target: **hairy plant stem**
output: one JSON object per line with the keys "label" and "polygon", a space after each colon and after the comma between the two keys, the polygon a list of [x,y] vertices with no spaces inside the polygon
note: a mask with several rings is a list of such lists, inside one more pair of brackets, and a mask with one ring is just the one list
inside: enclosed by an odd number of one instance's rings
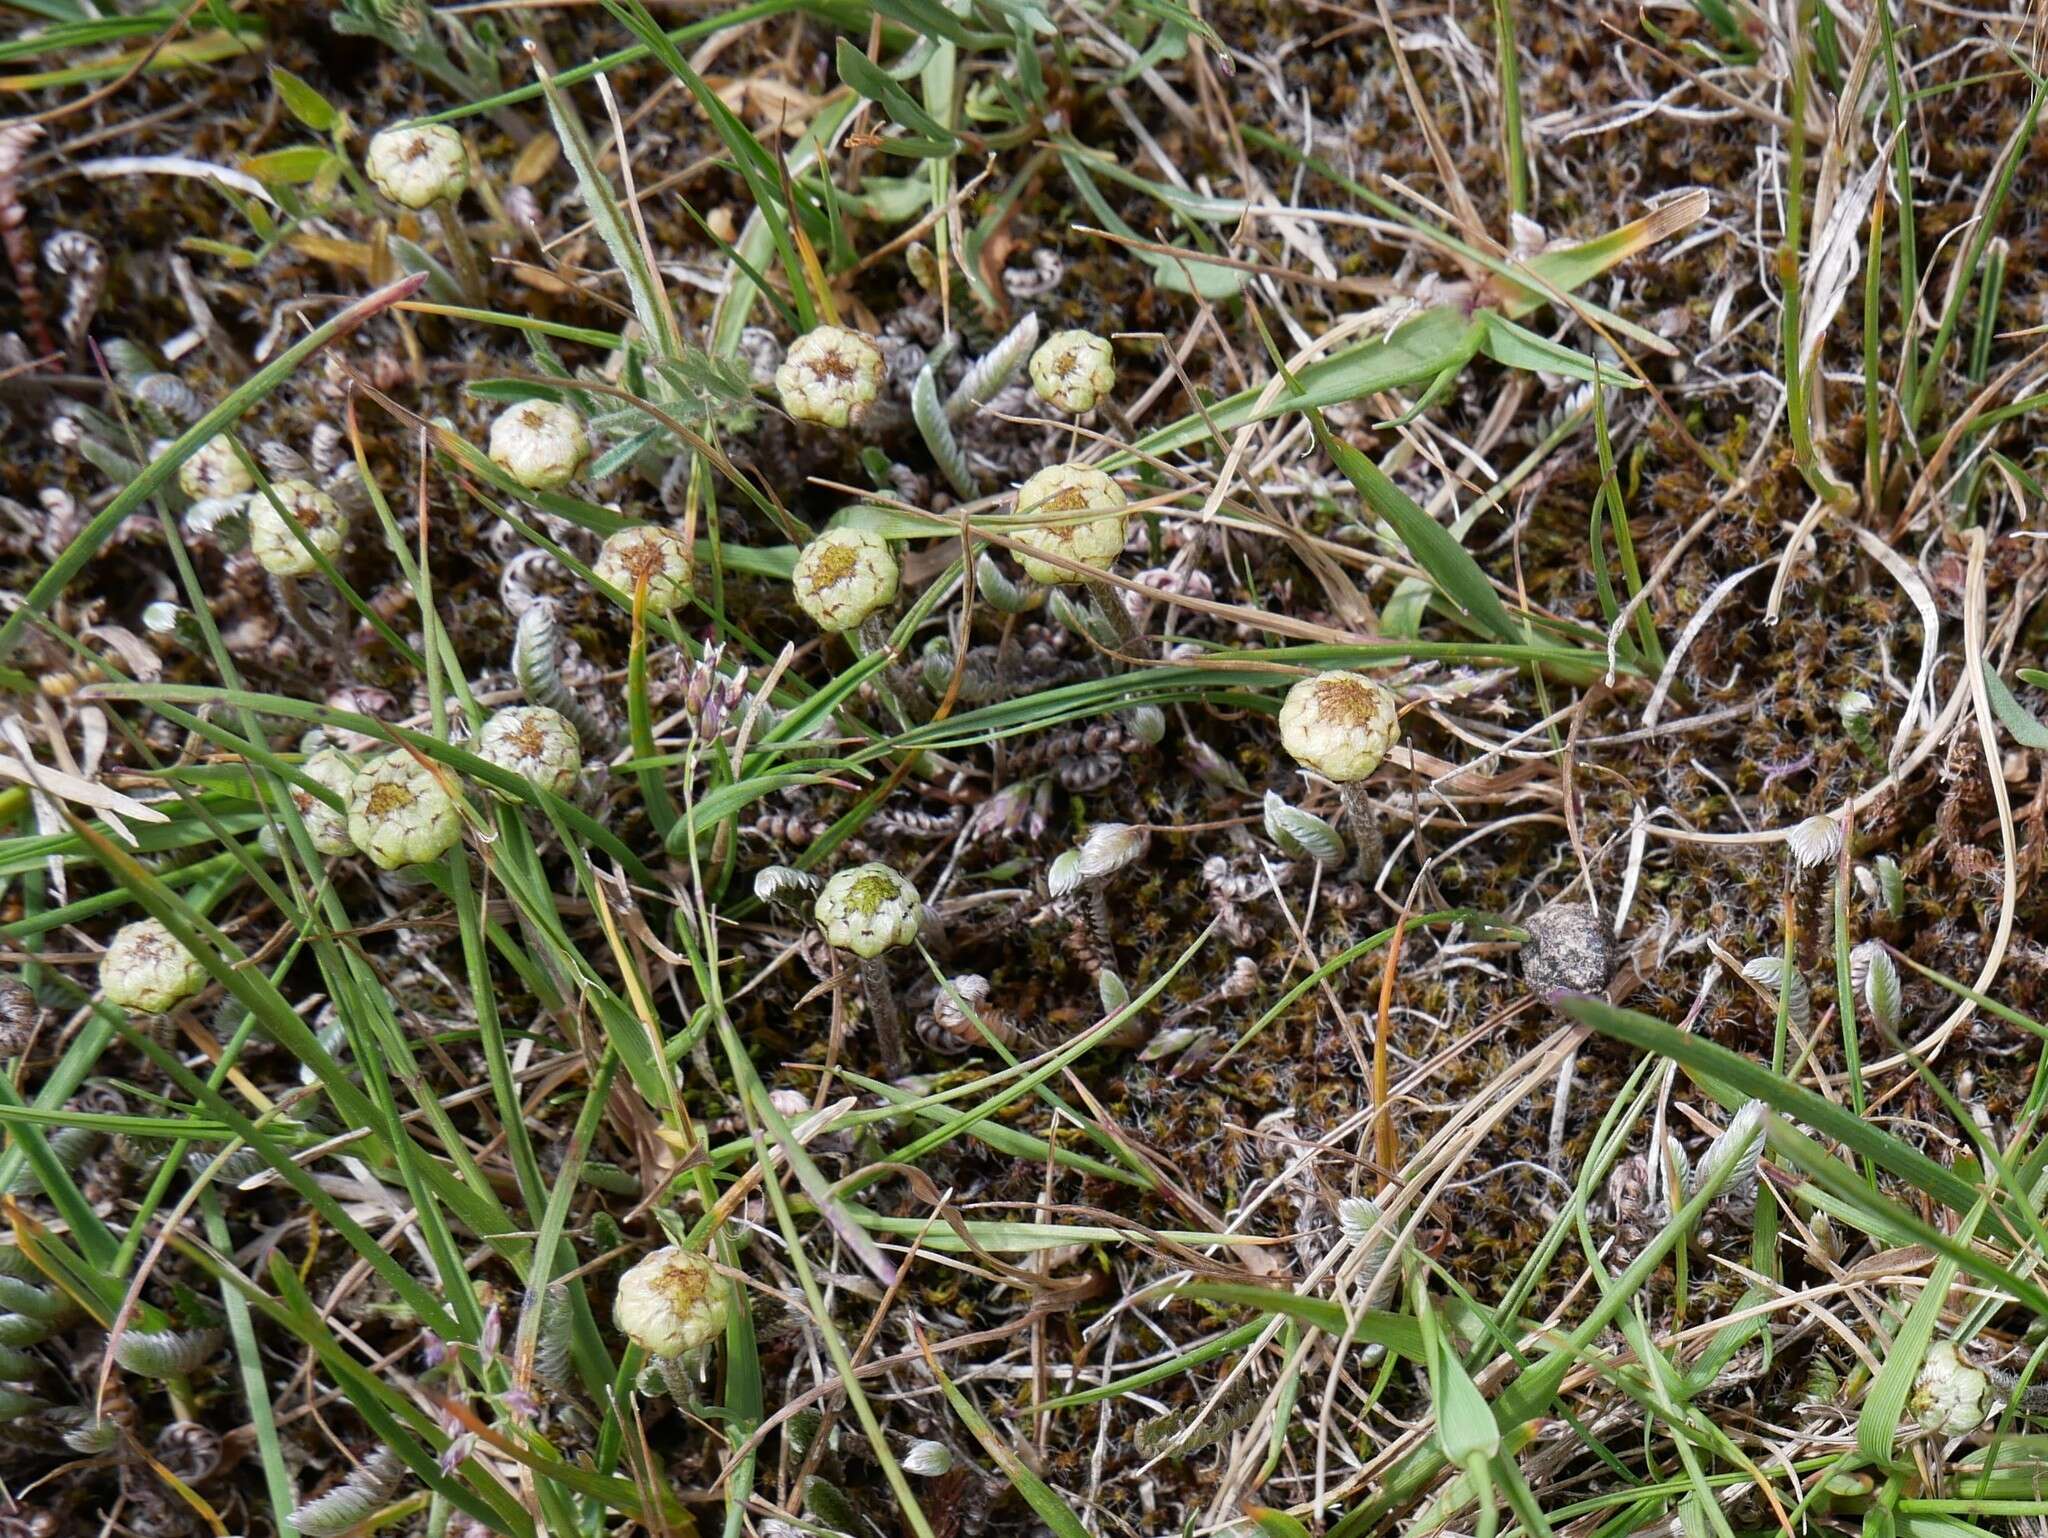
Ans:
{"label": "hairy plant stem", "polygon": [[486,304],[487,292],[479,259],[454,202],[450,200],[437,205],[435,212],[458,284],[462,289],[467,303],[477,306]]}
{"label": "hairy plant stem", "polygon": [[1084,585],[1097,611],[1117,638],[1118,650],[1127,656],[1137,656],[1139,652],[1139,636],[1118,589],[1100,578],[1083,578]]}
{"label": "hairy plant stem", "polygon": [[1377,813],[1367,796],[1365,780],[1347,782],[1341,786],[1346,825],[1354,850],[1352,871],[1369,881],[1377,880],[1385,861],[1385,844]]}
{"label": "hairy plant stem", "polygon": [[[879,677],[899,717],[899,723],[907,729],[921,721],[926,713],[922,702],[903,675],[904,671],[892,658],[882,669]],[[891,656],[889,633],[878,615],[870,615],[861,622],[858,630],[862,652]]]}
{"label": "hairy plant stem", "polygon": [[1086,884],[1086,910],[1098,945],[1115,971],[1116,950],[1111,927],[1110,913],[1104,882],[1094,881]]}
{"label": "hairy plant stem", "polygon": [[893,1080],[903,1073],[902,1027],[900,1010],[893,989],[885,960],[878,956],[860,960],[859,971],[870,1019],[875,1029],[887,1077]]}

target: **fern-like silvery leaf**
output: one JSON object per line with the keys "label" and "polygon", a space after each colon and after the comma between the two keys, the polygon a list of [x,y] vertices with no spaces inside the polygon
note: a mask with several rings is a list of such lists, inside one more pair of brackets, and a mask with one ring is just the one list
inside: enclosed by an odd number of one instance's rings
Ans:
{"label": "fern-like silvery leaf", "polygon": [[979,493],[965,455],[953,434],[950,417],[940,401],[936,381],[931,367],[928,363],[916,376],[911,393],[912,416],[934,460],[956,493],[970,499]]}
{"label": "fern-like silvery leaf", "polygon": [[1024,317],[980,359],[970,367],[944,404],[948,418],[959,420],[998,394],[1029,358],[1039,340],[1039,323],[1035,313]]}
{"label": "fern-like silvery leaf", "polygon": [[1763,1131],[1764,1104],[1752,1099],[1739,1108],[1725,1130],[1710,1144],[1687,1183],[1687,1197],[1695,1195],[1725,1169],[1727,1173],[1719,1187],[1723,1200],[1738,1200],[1755,1190],[1758,1166],[1764,1144]]}
{"label": "fern-like silvery leaf", "polygon": [[1266,833],[1286,854],[1298,859],[1311,859],[1327,869],[1340,864],[1345,857],[1346,849],[1343,839],[1330,824],[1313,814],[1289,804],[1275,792],[1267,791],[1263,806],[1263,822]]}
{"label": "fern-like silvery leaf", "polygon": [[290,1526],[306,1538],[336,1538],[363,1523],[393,1498],[405,1473],[405,1465],[391,1449],[379,1447],[345,1481],[323,1495],[298,1506],[287,1519]]}
{"label": "fern-like silvery leaf", "polygon": [[1865,1001],[1873,1021],[1883,1029],[1890,1031],[1898,1029],[1903,1015],[1902,986],[1897,967],[1888,950],[1875,945],[1867,947],[1866,974],[1863,985]]}
{"label": "fern-like silvery leaf", "polygon": [[1788,972],[1782,957],[1765,955],[1748,960],[1743,967],[1743,976],[1786,999],[1789,1025],[1802,1032],[1811,1027],[1812,1003],[1810,987],[1795,967]]}

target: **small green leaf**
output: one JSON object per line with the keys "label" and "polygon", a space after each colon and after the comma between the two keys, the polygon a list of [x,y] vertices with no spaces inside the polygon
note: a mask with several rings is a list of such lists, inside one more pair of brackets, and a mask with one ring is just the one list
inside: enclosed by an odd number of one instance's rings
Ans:
{"label": "small green leaf", "polygon": [[845,37],[838,39],[836,62],[841,81],[861,96],[877,103],[891,120],[910,134],[910,139],[881,139],[877,148],[920,158],[939,158],[957,153],[961,142],[921,106],[908,92]]}
{"label": "small green leaf", "polygon": [[1284,1512],[1270,1508],[1248,1505],[1244,1510],[1258,1531],[1267,1538],[1310,1538],[1308,1529],[1297,1519]]}
{"label": "small green leaf", "polygon": [[[1980,660],[1987,696],[1994,712],[2012,735],[2022,746],[2034,749],[2048,748],[2048,729],[2014,697],[1986,660]],[[2022,669],[2019,676],[2029,682],[2048,677],[2029,669]],[[2035,678],[2028,678],[2028,673],[2035,673]]]}
{"label": "small green leaf", "polygon": [[317,90],[299,76],[281,66],[273,65],[270,69],[270,77],[284,105],[300,123],[318,133],[329,133],[339,120],[339,113]]}
{"label": "small green leaf", "polygon": [[299,185],[313,181],[334,161],[333,152],[324,146],[303,144],[244,159],[240,169],[269,186]]}

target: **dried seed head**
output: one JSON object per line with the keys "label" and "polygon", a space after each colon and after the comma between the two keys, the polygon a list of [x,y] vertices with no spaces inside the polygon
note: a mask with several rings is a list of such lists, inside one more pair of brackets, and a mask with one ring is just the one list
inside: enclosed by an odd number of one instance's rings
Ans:
{"label": "dried seed head", "polygon": [[1840,824],[1827,814],[1817,814],[1796,825],[1787,835],[1787,846],[1795,861],[1804,870],[1833,860],[1842,848],[1843,836]]}
{"label": "dried seed head", "polygon": [[567,404],[537,398],[509,406],[492,421],[489,436],[489,458],[518,484],[532,491],[556,490],[575,478],[591,449],[581,416]]}
{"label": "dried seed head", "polygon": [[421,209],[439,201],[459,196],[468,183],[467,156],[459,133],[447,125],[422,125],[384,130],[371,138],[365,158],[365,173],[385,196],[407,208]]}
{"label": "dried seed head", "polygon": [[202,444],[178,469],[178,484],[186,496],[196,501],[214,498],[239,496],[254,490],[255,479],[235,452],[229,437],[222,433]]}
{"label": "dried seed head", "polygon": [[319,571],[319,564],[293,529],[302,530],[307,542],[330,562],[343,548],[347,525],[346,515],[328,494],[303,479],[274,480],[267,495],[258,491],[247,499],[251,549],[264,569],[278,576],[301,577]]}
{"label": "dried seed head", "polygon": [[868,960],[891,948],[909,944],[917,936],[922,920],[922,903],[913,885],[886,865],[871,863],[838,872],[826,882],[816,901],[813,913],[829,944]]}
{"label": "dried seed head", "polygon": [[791,584],[800,607],[826,632],[841,632],[853,628],[897,598],[901,569],[887,542],[873,532],[852,528],[829,529],[804,547],[795,563]]}
{"label": "dried seed head", "polygon": [[[349,835],[347,813],[332,806],[306,789],[294,787],[289,794],[316,852],[331,857],[347,856],[356,852],[356,845]],[[349,801],[357,767],[338,750],[330,748],[313,753],[301,767],[301,774],[336,794],[345,809]]]}
{"label": "dried seed head", "polygon": [[486,721],[478,735],[476,751],[480,758],[562,796],[574,789],[582,766],[580,744],[574,727],[559,712],[543,706],[518,706],[499,710]]}
{"label": "dried seed head", "polygon": [[1964,1361],[1952,1341],[1937,1341],[1928,1349],[1909,1400],[1911,1410],[1922,1427],[1942,1435],[1959,1435],[1973,1430],[1984,1421],[1990,1385],[1986,1373]]}
{"label": "dried seed head", "polygon": [[861,421],[878,395],[886,373],[886,361],[873,341],[858,332],[826,324],[796,338],[775,374],[775,385],[784,408],[792,418],[842,429]]}
{"label": "dried seed head", "polygon": [[[1099,468],[1075,463],[1064,463],[1043,468],[1026,480],[1017,493],[1016,508],[1018,515],[1046,520],[1038,525],[1018,529],[1013,536],[1030,549],[1058,555],[1096,569],[1108,569],[1122,552],[1127,535],[1126,496],[1113,479]],[[1084,580],[1084,575],[1020,552],[1019,561],[1029,578],[1046,585],[1070,584]]]}
{"label": "dried seed head", "polygon": [[118,931],[101,958],[98,979],[107,1002],[143,1014],[160,1014],[204,988],[209,976],[197,958],[160,922],[152,918],[132,922]]}
{"label": "dried seed head", "polygon": [[1145,857],[1150,845],[1150,832],[1143,827],[1114,822],[1094,825],[1079,849],[1078,869],[1081,880],[1094,881],[1104,880]]}
{"label": "dried seed head", "polygon": [[1086,413],[1115,388],[1116,376],[1113,350],[1108,340],[1085,330],[1068,330],[1054,333],[1032,355],[1027,369],[1036,394],[1050,405],[1076,415]]}
{"label": "dried seed head", "polygon": [[1531,937],[1520,952],[1521,971],[1529,988],[1541,996],[1558,989],[1587,995],[1604,991],[1615,967],[1613,942],[1607,928],[1593,908],[1583,903],[1556,903],[1536,913],[1524,925]]}
{"label": "dried seed head", "polygon": [[436,860],[460,839],[461,820],[454,803],[437,776],[408,752],[400,749],[375,760],[353,776],[349,797],[348,828],[350,839],[382,869],[392,869]]}
{"label": "dried seed head", "polygon": [[1297,762],[1339,784],[1361,780],[1372,774],[1399,736],[1398,705],[1394,695],[1382,685],[1357,673],[1332,671],[1301,679],[1288,690],[1278,718],[1283,746]]}
{"label": "dried seed head", "polygon": [[728,1311],[726,1287],[705,1255],[668,1245],[649,1254],[620,1277],[615,1297],[614,1322],[621,1333],[656,1359],[672,1358],[712,1340],[724,1330]]}
{"label": "dried seed head", "polygon": [[693,555],[682,537],[669,529],[649,525],[625,528],[606,538],[593,568],[599,577],[631,598],[642,583],[646,584],[645,608],[651,613],[666,614],[678,607],[690,595],[694,571]]}

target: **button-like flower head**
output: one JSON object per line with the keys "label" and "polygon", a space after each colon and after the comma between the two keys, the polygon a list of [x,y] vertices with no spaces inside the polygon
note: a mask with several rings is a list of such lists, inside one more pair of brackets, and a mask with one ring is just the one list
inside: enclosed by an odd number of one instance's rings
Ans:
{"label": "button-like flower head", "polygon": [[247,500],[251,549],[263,567],[275,575],[300,578],[320,570],[317,562],[293,531],[293,525],[304,532],[308,542],[330,561],[342,551],[347,527],[347,517],[328,494],[303,479],[274,480],[267,495],[258,491]]}
{"label": "button-like flower head", "polygon": [[874,532],[851,528],[829,529],[804,547],[793,569],[792,584],[798,603],[820,628],[833,633],[852,629],[896,599],[900,581],[900,567],[887,542]]}
{"label": "button-like flower head", "polygon": [[355,775],[350,790],[348,824],[349,838],[381,868],[390,869],[433,861],[448,851],[460,838],[461,822],[455,804],[437,776],[405,750],[396,750],[374,761]]}
{"label": "button-like flower head", "polygon": [[669,1245],[647,1255],[620,1277],[615,1296],[614,1321],[620,1332],[656,1359],[672,1358],[712,1340],[724,1331],[728,1312],[727,1287],[705,1255]]}
{"label": "button-like flower head", "polygon": [[1085,330],[1065,330],[1052,335],[1034,351],[1027,368],[1035,392],[1040,398],[1060,410],[1077,415],[1088,412],[1115,388],[1116,376],[1113,350],[1109,340]]}
{"label": "button-like flower head", "polygon": [[796,339],[775,374],[775,385],[785,411],[793,418],[841,429],[860,421],[879,394],[887,368],[879,348],[867,336],[838,326],[822,325]]}
{"label": "button-like flower head", "polygon": [[884,864],[870,863],[839,872],[829,879],[816,901],[814,915],[831,945],[870,960],[888,949],[909,944],[919,932],[923,908],[917,892],[907,880]]}
{"label": "button-like flower head", "polygon": [[591,450],[582,419],[572,407],[556,401],[532,399],[509,406],[492,421],[489,438],[489,457],[517,483],[531,491],[557,490],[575,478]]}
{"label": "button-like flower head", "polygon": [[205,442],[178,468],[178,483],[185,495],[195,500],[240,496],[252,490],[256,484],[254,478],[235,452],[229,437],[223,433]]}
{"label": "button-like flower head", "polygon": [[645,608],[650,612],[664,615],[682,604],[691,594],[694,565],[693,553],[681,535],[662,527],[647,525],[620,529],[605,540],[593,568],[598,576],[631,599],[640,583],[646,582]]}
{"label": "button-like flower head", "polygon": [[1290,688],[1280,710],[1279,723],[1283,745],[1296,762],[1338,784],[1361,780],[1373,773],[1399,735],[1398,706],[1394,694],[1378,683],[1354,672],[1332,671],[1302,679]]}
{"label": "button-like flower head", "polygon": [[365,172],[383,195],[407,208],[418,209],[459,196],[468,183],[466,151],[458,131],[446,125],[423,125],[384,130],[372,137],[365,158]]}
{"label": "button-like flower head", "polygon": [[580,743],[575,729],[561,713],[543,706],[518,706],[499,710],[486,721],[479,733],[475,752],[484,760],[563,796],[573,790],[582,766]]}
{"label": "button-like flower head", "polygon": [[101,958],[98,975],[106,1001],[128,1010],[151,1015],[164,1013],[180,1001],[200,991],[207,983],[207,973],[196,957],[158,920],[150,918],[132,922],[118,931]]}
{"label": "button-like flower head", "polygon": [[[1042,524],[1017,530],[1013,537],[1032,549],[1056,554],[1097,569],[1108,569],[1122,552],[1127,533],[1126,495],[1105,472],[1091,466],[1066,463],[1043,468],[1024,482],[1017,495],[1016,511],[1022,516],[1043,518]],[[1044,585],[1059,585],[1084,581],[1083,575],[1022,552],[1019,559],[1027,576]]]}

